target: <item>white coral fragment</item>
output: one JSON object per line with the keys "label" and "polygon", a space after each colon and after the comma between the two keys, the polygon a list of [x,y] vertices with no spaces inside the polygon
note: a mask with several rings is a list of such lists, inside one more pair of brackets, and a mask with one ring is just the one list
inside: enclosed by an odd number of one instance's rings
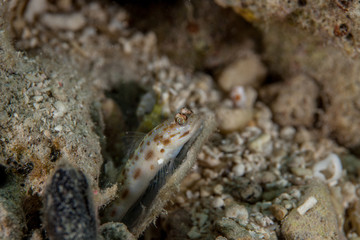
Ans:
{"label": "white coral fragment", "polygon": [[314,197],[312,196],[308,198],[302,205],[297,208],[297,212],[301,215],[303,215],[309,210],[315,206],[317,202],[317,199]]}
{"label": "white coral fragment", "polygon": [[61,117],[63,117],[66,112],[67,112],[67,108],[65,104],[63,102],[57,101],[54,105],[56,109],[53,114],[54,118]]}
{"label": "white coral fragment", "polygon": [[321,161],[315,164],[313,168],[314,176],[315,177],[320,179],[326,182],[329,186],[333,186],[336,185],[342,174],[342,166],[341,161],[337,155],[333,153],[332,153],[328,155],[328,157]]}

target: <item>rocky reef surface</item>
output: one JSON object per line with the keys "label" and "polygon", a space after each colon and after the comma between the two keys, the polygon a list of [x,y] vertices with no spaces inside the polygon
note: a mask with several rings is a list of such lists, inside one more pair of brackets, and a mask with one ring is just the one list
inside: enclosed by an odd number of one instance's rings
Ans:
{"label": "rocky reef surface", "polygon": [[[358,146],[360,146],[359,87],[358,25],[357,12],[360,5],[357,1],[253,1],[237,0],[195,1],[111,2],[91,1],[8,0],[1,3],[0,44],[0,239],[135,239],[142,235],[146,239],[360,239],[360,163]],[[149,214],[133,229],[120,222],[104,222],[103,211],[112,200],[119,197],[117,175],[137,141],[131,138],[142,138],[126,132],[148,132],[184,106],[206,117],[200,135],[186,146],[177,158],[185,162],[174,174],[165,178],[165,186],[155,195]]]}

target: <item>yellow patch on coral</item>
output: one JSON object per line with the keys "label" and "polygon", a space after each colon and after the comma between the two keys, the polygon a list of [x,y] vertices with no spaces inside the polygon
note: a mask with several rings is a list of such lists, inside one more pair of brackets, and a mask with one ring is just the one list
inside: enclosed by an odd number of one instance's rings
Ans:
{"label": "yellow patch on coral", "polygon": [[249,22],[253,22],[257,20],[257,19],[252,11],[248,9],[236,7],[233,8],[236,13],[242,16],[245,20]]}
{"label": "yellow patch on coral", "polygon": [[142,132],[147,132],[154,128],[156,126],[163,121],[164,118],[162,110],[163,109],[162,105],[158,104],[156,104],[153,109],[151,113],[147,115],[145,115],[143,120],[137,130],[137,131]]}

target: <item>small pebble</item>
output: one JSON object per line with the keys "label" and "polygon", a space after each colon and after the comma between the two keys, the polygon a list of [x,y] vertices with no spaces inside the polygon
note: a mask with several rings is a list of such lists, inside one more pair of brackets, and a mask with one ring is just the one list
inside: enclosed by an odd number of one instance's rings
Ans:
{"label": "small pebble", "polygon": [[289,200],[284,200],[283,203],[284,207],[289,210],[293,208],[293,203]]}
{"label": "small pebble", "polygon": [[270,208],[271,211],[275,218],[280,221],[288,214],[288,210],[282,206],[277,204],[273,204]]}
{"label": "small pebble", "polygon": [[212,202],[212,206],[215,208],[219,208],[224,206],[224,200],[220,197],[215,197]]}
{"label": "small pebble", "polygon": [[273,172],[269,171],[264,171],[260,173],[259,179],[260,183],[265,184],[273,182],[275,182],[277,178],[275,174]]}
{"label": "small pebble", "polygon": [[196,216],[198,220],[198,226],[200,227],[204,226],[207,221],[209,217],[207,214],[203,213],[199,213],[197,214],[196,215]]}
{"label": "small pebble", "polygon": [[57,126],[53,129],[58,132],[62,131],[63,127],[60,125]]}
{"label": "small pebble", "polygon": [[196,239],[201,237],[201,233],[199,231],[196,226],[193,226],[189,232],[187,234],[190,239]]}
{"label": "small pebble", "polygon": [[248,148],[255,152],[263,153],[266,148],[266,146],[271,140],[271,136],[268,134],[263,134],[261,135],[250,143]]}
{"label": "small pebble", "polygon": [[46,137],[49,138],[51,137],[51,132],[48,130],[46,130],[43,132]]}
{"label": "small pebble", "polygon": [[283,139],[288,140],[292,140],[294,137],[296,133],[296,129],[295,128],[290,126],[285,126],[287,127],[282,128],[280,132],[280,137]]}
{"label": "small pebble", "polygon": [[299,177],[312,176],[313,174],[312,170],[310,169],[303,168],[299,167],[293,167],[289,169],[291,170],[290,171],[295,175]]}
{"label": "small pebble", "polygon": [[200,190],[200,196],[203,198],[210,196],[210,192],[202,188]]}
{"label": "small pebble", "polygon": [[237,203],[233,203],[228,206],[226,206],[225,211],[225,216],[231,218],[236,218],[242,221],[243,221],[247,222],[248,220],[249,215],[247,210],[245,206],[236,204]]}
{"label": "small pebble", "polygon": [[298,189],[292,189],[290,193],[291,196],[298,200],[299,198],[300,200],[301,195],[301,191]]}
{"label": "small pebble", "polygon": [[240,177],[244,175],[245,173],[245,168],[244,164],[237,164],[232,168],[232,172],[233,172],[235,177]]}
{"label": "small pebble", "polygon": [[34,96],[35,103],[36,102],[41,102],[43,100],[43,96],[39,95],[40,96]]}
{"label": "small pebble", "polygon": [[223,191],[224,187],[220,184],[217,184],[214,188],[213,190],[215,194],[220,195],[224,192]]}
{"label": "small pebble", "polygon": [[209,169],[205,169],[203,173],[204,177],[212,179],[214,179],[218,177],[218,173],[214,171]]}
{"label": "small pebble", "polygon": [[250,181],[250,180],[243,177],[241,177],[233,180],[233,189],[231,192],[232,196],[242,201],[247,201],[245,202],[253,203],[257,201],[261,198],[263,191],[262,187],[257,183],[254,181]]}

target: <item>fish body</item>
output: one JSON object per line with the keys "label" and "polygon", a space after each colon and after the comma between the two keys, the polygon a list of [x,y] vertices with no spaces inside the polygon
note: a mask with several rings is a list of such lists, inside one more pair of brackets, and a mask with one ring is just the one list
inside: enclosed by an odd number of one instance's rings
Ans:
{"label": "fish body", "polygon": [[182,108],[174,117],[160,124],[147,134],[129,158],[118,179],[118,196],[107,209],[106,216],[107,220],[112,221],[121,221],[124,216],[127,212],[146,190],[149,184],[159,171],[176,157],[186,142],[187,142],[197,133],[201,126],[202,121],[200,115],[195,114],[187,108]]}

